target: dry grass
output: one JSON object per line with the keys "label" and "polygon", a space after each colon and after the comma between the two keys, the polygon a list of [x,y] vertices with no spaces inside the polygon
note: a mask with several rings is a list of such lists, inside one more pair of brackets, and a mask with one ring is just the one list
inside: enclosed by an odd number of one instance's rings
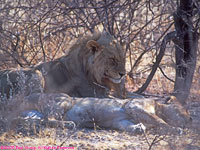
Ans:
{"label": "dry grass", "polygon": [[123,149],[121,150],[130,149],[145,150],[150,148],[154,150],[175,150],[182,149],[180,150],[188,149],[192,150],[192,149],[196,150],[200,148],[199,133],[195,133],[191,130],[186,130],[180,135],[159,135],[148,133],[144,135],[138,136],[133,136],[127,133],[108,130],[98,130],[80,129],[75,132],[67,129],[63,130],[55,129],[46,129],[46,131],[40,133],[33,136],[25,136],[13,133],[15,132],[9,133],[5,133],[1,136],[0,141],[0,145],[9,146],[27,146],[31,147],[46,146],[52,146],[71,147],[75,147],[75,149]]}

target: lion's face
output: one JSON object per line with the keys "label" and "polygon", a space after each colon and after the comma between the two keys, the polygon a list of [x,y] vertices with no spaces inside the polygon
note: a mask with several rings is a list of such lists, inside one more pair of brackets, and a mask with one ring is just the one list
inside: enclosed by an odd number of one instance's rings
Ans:
{"label": "lion's face", "polygon": [[108,43],[105,42],[107,42],[106,39],[104,36],[105,39],[100,41],[101,40],[93,41],[95,40],[88,41],[87,46],[88,50],[89,48],[91,52],[90,51],[91,56],[89,57],[88,62],[90,70],[91,75],[92,73],[93,78],[97,83],[102,84],[107,84],[103,82],[109,81],[115,84],[120,84],[125,74],[125,50],[123,50],[122,46],[121,46],[114,40]]}
{"label": "lion's face", "polygon": [[123,53],[124,53],[121,47],[117,47],[117,46],[118,45],[113,43],[104,49],[104,55],[105,59],[104,68],[104,73],[102,77],[108,79],[112,82],[116,84],[121,83],[121,81],[125,74],[125,58]]}

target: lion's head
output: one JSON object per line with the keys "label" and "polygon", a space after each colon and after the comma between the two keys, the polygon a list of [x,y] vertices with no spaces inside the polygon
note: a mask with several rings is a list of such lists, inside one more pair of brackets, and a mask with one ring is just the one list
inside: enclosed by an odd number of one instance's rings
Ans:
{"label": "lion's head", "polygon": [[125,74],[125,51],[119,43],[112,37],[108,33],[104,32],[100,34],[97,37],[87,41],[85,54],[87,59],[86,60],[85,64],[87,69],[87,72],[92,79],[99,84],[104,85],[108,85],[108,84],[104,82],[109,82],[113,84],[120,84]]}
{"label": "lion's head", "polygon": [[114,93],[121,93],[120,89],[123,77],[125,74],[125,51],[119,43],[113,38],[109,34],[105,33],[98,32],[93,34],[85,36],[77,40],[68,51],[67,55],[62,57],[57,60],[41,65],[48,74],[44,77],[46,82],[46,91],[60,91],[68,94],[74,96],[86,97],[91,96],[95,96],[100,97],[106,95],[108,91],[120,91]]}

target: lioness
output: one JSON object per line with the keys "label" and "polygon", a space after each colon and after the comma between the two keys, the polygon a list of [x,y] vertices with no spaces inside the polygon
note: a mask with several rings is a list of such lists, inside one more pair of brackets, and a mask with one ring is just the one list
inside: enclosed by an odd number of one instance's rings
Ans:
{"label": "lioness", "polygon": [[[20,83],[23,83],[22,87],[26,85],[27,88],[30,88],[32,84],[37,84],[33,86],[32,90],[28,90],[25,95],[30,94],[31,91],[36,92],[34,91],[42,90],[46,93],[65,93],[71,96],[80,97],[107,97],[109,89],[116,91],[114,95],[119,96],[121,93],[121,85],[120,85],[125,74],[125,51],[119,43],[112,37],[108,33],[104,32],[101,32],[86,36],[77,41],[70,49],[67,55],[50,62],[45,62],[37,65],[31,68],[25,69],[16,69],[0,70],[0,93],[8,95],[12,93],[17,93],[21,87],[18,84],[20,80],[24,80]],[[36,83],[31,81],[33,75],[41,79]],[[24,77],[20,74],[24,74]]]}
{"label": "lioness", "polygon": [[[6,113],[5,109],[1,114],[8,120],[11,121],[25,111],[35,110],[41,113],[45,116],[49,118],[53,118],[57,121],[60,120],[69,121],[73,121],[79,127],[88,127],[92,128],[99,127],[107,128],[125,131],[132,133],[143,133],[147,129],[155,128],[162,129],[161,132],[164,133],[179,131],[177,127],[185,128],[190,121],[190,117],[182,106],[174,103],[170,105],[162,104],[151,98],[127,99],[116,99],[105,98],[101,99],[97,98],[73,98],[61,93],[57,94],[44,94],[33,94],[24,98],[21,97],[14,99],[10,105],[10,107]],[[19,107],[14,108],[15,104]]]}

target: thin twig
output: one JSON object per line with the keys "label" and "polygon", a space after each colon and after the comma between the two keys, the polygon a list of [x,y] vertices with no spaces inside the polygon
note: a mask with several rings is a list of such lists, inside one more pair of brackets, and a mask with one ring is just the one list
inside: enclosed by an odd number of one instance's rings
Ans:
{"label": "thin twig", "polygon": [[169,78],[165,73],[159,65],[159,68],[164,77],[170,81],[174,83],[175,81]]}

